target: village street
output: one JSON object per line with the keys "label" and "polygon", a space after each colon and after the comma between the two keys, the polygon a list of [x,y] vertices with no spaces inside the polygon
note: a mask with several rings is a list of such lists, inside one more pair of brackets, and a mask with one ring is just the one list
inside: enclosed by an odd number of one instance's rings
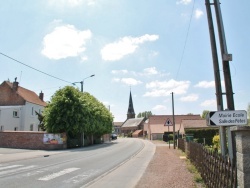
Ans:
{"label": "village street", "polygon": [[118,140],[94,146],[76,149],[56,151],[27,150],[0,148],[0,181],[2,187],[52,187],[96,187],[100,184],[105,187],[105,185],[111,184],[115,187],[120,187],[119,185],[123,185],[122,187],[134,187],[141,177],[153,155],[155,150],[155,146],[151,142],[139,139],[119,139]]}

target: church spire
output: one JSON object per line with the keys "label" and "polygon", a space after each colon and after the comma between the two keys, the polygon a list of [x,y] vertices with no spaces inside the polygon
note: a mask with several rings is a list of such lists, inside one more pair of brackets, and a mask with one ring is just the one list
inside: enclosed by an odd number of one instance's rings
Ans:
{"label": "church spire", "polygon": [[127,119],[134,118],[135,118],[135,114],[133,106],[132,95],[131,96],[131,91],[130,89],[129,103],[127,115]]}

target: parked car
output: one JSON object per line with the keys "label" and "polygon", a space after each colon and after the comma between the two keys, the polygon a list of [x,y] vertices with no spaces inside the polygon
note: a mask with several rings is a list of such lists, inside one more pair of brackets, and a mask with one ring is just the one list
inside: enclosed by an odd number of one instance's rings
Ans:
{"label": "parked car", "polygon": [[111,135],[111,139],[114,140],[118,139],[117,138],[117,135],[113,133]]}

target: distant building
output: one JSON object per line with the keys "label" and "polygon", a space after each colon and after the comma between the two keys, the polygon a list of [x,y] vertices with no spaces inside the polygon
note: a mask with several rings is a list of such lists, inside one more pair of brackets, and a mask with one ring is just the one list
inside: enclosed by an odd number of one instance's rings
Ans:
{"label": "distant building", "polygon": [[113,122],[114,132],[116,134],[120,135],[121,133],[121,127],[123,123],[124,122]]}
{"label": "distant building", "polygon": [[134,137],[138,137],[143,136],[143,129],[146,118],[135,118],[135,113],[133,105],[132,95],[130,90],[129,101],[128,109],[127,113],[127,117],[126,121],[122,124],[121,128],[121,132],[125,135],[133,136]]}
{"label": "distant building", "polygon": [[39,122],[37,113],[41,114],[46,104],[43,100],[44,95],[42,92],[38,95],[32,91],[19,86],[18,83],[16,80],[12,83],[8,81],[4,81],[0,86],[0,131],[8,130],[17,131],[39,131],[39,126],[38,128]]}
{"label": "distant building", "polygon": [[131,96],[131,92],[130,90],[129,103],[127,114],[127,119],[135,118],[135,113],[133,105],[132,94]]}
{"label": "distant building", "polygon": [[[154,140],[162,140],[163,138],[164,133],[168,133],[172,134],[173,132],[173,116],[171,115],[153,115],[149,117],[149,118],[147,126],[144,127],[144,131],[148,136],[149,139]],[[200,115],[175,115],[175,132],[181,134],[185,134],[184,127],[186,127],[188,122],[189,127],[191,127],[190,123],[193,124],[197,123],[201,126],[199,127],[204,127],[205,125],[205,120],[202,119]]]}

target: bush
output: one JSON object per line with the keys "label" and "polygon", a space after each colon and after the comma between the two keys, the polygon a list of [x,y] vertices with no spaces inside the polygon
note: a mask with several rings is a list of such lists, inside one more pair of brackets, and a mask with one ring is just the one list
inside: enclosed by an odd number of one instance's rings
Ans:
{"label": "bush", "polygon": [[204,137],[205,139],[206,145],[213,145],[213,142],[212,141],[214,136],[219,134],[219,130],[217,129],[201,129],[203,130],[198,129],[194,129],[192,130],[185,130],[185,134],[188,135],[190,134],[193,135],[194,139],[199,143],[203,144],[204,142]]}
{"label": "bush", "polygon": [[215,135],[213,138],[212,143],[213,141],[213,149],[218,152],[219,149],[220,151],[220,139],[219,135]]}

